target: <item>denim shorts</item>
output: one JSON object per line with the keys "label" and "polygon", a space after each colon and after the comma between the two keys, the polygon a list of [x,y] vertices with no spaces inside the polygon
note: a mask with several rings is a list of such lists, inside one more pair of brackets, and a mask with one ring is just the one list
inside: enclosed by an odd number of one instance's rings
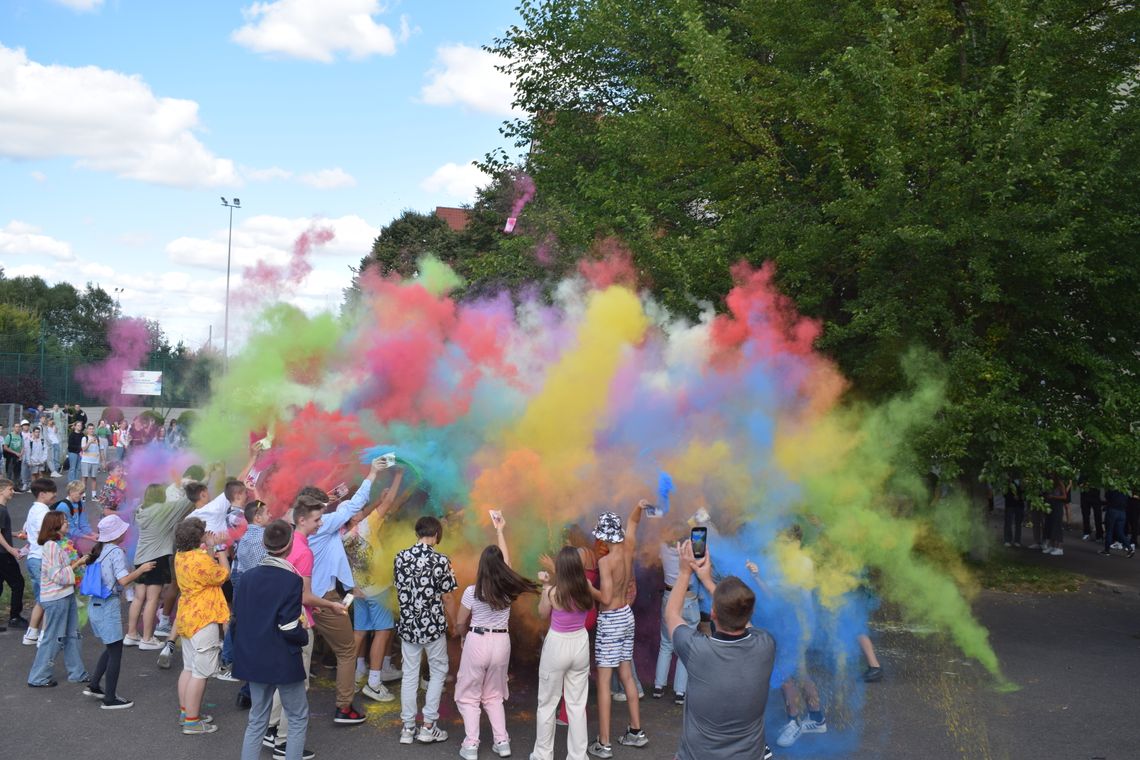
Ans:
{"label": "denim shorts", "polygon": [[354,631],[377,631],[393,629],[395,625],[393,614],[388,605],[390,595],[387,591],[375,596],[354,598],[352,605]]}
{"label": "denim shorts", "polygon": [[89,603],[89,609],[88,613],[90,626],[96,637],[105,644],[111,644],[124,639],[120,594],[113,594],[106,599],[90,598]]}

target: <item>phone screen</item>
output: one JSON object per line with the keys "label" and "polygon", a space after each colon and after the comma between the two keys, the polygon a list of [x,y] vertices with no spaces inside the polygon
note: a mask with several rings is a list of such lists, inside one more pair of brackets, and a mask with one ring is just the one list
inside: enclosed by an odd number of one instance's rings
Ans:
{"label": "phone screen", "polygon": [[691,529],[691,547],[695,558],[699,559],[705,557],[707,550],[707,527],[696,527]]}

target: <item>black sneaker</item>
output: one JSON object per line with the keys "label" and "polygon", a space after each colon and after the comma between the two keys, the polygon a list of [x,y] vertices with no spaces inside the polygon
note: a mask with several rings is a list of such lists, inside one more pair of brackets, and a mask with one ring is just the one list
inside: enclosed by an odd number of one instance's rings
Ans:
{"label": "black sneaker", "polygon": [[345,709],[337,709],[334,716],[334,723],[341,725],[357,725],[366,722],[366,716],[358,712],[352,705]]}
{"label": "black sneaker", "polygon": [[235,699],[235,703],[236,707],[243,710],[247,710],[251,708],[252,704],[251,696],[243,693],[239,691]]}
{"label": "black sneaker", "polygon": [[7,627],[15,629],[26,629],[28,626],[28,621],[21,616],[11,617],[7,622]]}
{"label": "black sneaker", "polygon": [[762,756],[762,760],[773,760],[774,754],[769,745],[765,744],[764,749]]}
{"label": "black sneaker", "polygon": [[673,701],[677,705],[684,705],[685,701],[685,693],[675,693]]}
{"label": "black sneaker", "polygon": [[652,692],[652,699],[661,699],[664,695],[664,687],[654,686]]}
{"label": "black sneaker", "polygon": [[1111,551],[1109,550],[1102,550],[1097,553],[1102,556],[1111,556]]}
{"label": "black sneaker", "polygon": [[881,667],[868,667],[863,675],[863,681],[869,683],[878,682],[882,680],[883,676],[883,671]]}
{"label": "black sneaker", "polygon": [[266,731],[263,740],[263,747],[275,749],[277,742],[277,732],[278,730],[276,726],[270,726]]}
{"label": "black sneaker", "polygon": [[1127,550],[1126,553],[1127,558],[1132,558],[1135,553],[1135,545],[1130,545]]}
{"label": "black sneaker", "polygon": [[[284,758],[286,755],[286,742],[281,743],[276,745],[273,750],[273,757],[278,758]],[[303,760],[312,760],[316,756],[314,751],[308,748],[303,748],[302,755]]]}
{"label": "black sneaker", "polygon": [[101,705],[101,709],[106,710],[115,710],[131,708],[134,704],[133,701],[124,699],[117,696],[110,702],[105,702]]}

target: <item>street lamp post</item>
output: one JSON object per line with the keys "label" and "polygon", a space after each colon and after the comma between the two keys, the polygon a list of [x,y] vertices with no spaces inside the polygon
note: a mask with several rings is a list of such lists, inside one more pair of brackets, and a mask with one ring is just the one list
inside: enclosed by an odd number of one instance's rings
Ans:
{"label": "street lamp post", "polygon": [[228,327],[230,282],[232,241],[232,229],[233,209],[241,208],[240,199],[234,198],[231,203],[225,197],[221,197],[222,205],[229,209],[229,227],[227,251],[226,288],[223,346],[224,369],[228,372]]}

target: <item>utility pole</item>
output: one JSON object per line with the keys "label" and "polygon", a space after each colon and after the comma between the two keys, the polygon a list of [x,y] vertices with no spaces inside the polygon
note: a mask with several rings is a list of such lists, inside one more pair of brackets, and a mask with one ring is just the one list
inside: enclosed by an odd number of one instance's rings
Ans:
{"label": "utility pole", "polygon": [[234,198],[231,203],[225,197],[221,197],[222,205],[229,209],[229,229],[227,249],[226,288],[223,344],[224,370],[228,373],[228,332],[229,302],[231,267],[232,243],[232,229],[233,209],[241,207],[239,198]]}

